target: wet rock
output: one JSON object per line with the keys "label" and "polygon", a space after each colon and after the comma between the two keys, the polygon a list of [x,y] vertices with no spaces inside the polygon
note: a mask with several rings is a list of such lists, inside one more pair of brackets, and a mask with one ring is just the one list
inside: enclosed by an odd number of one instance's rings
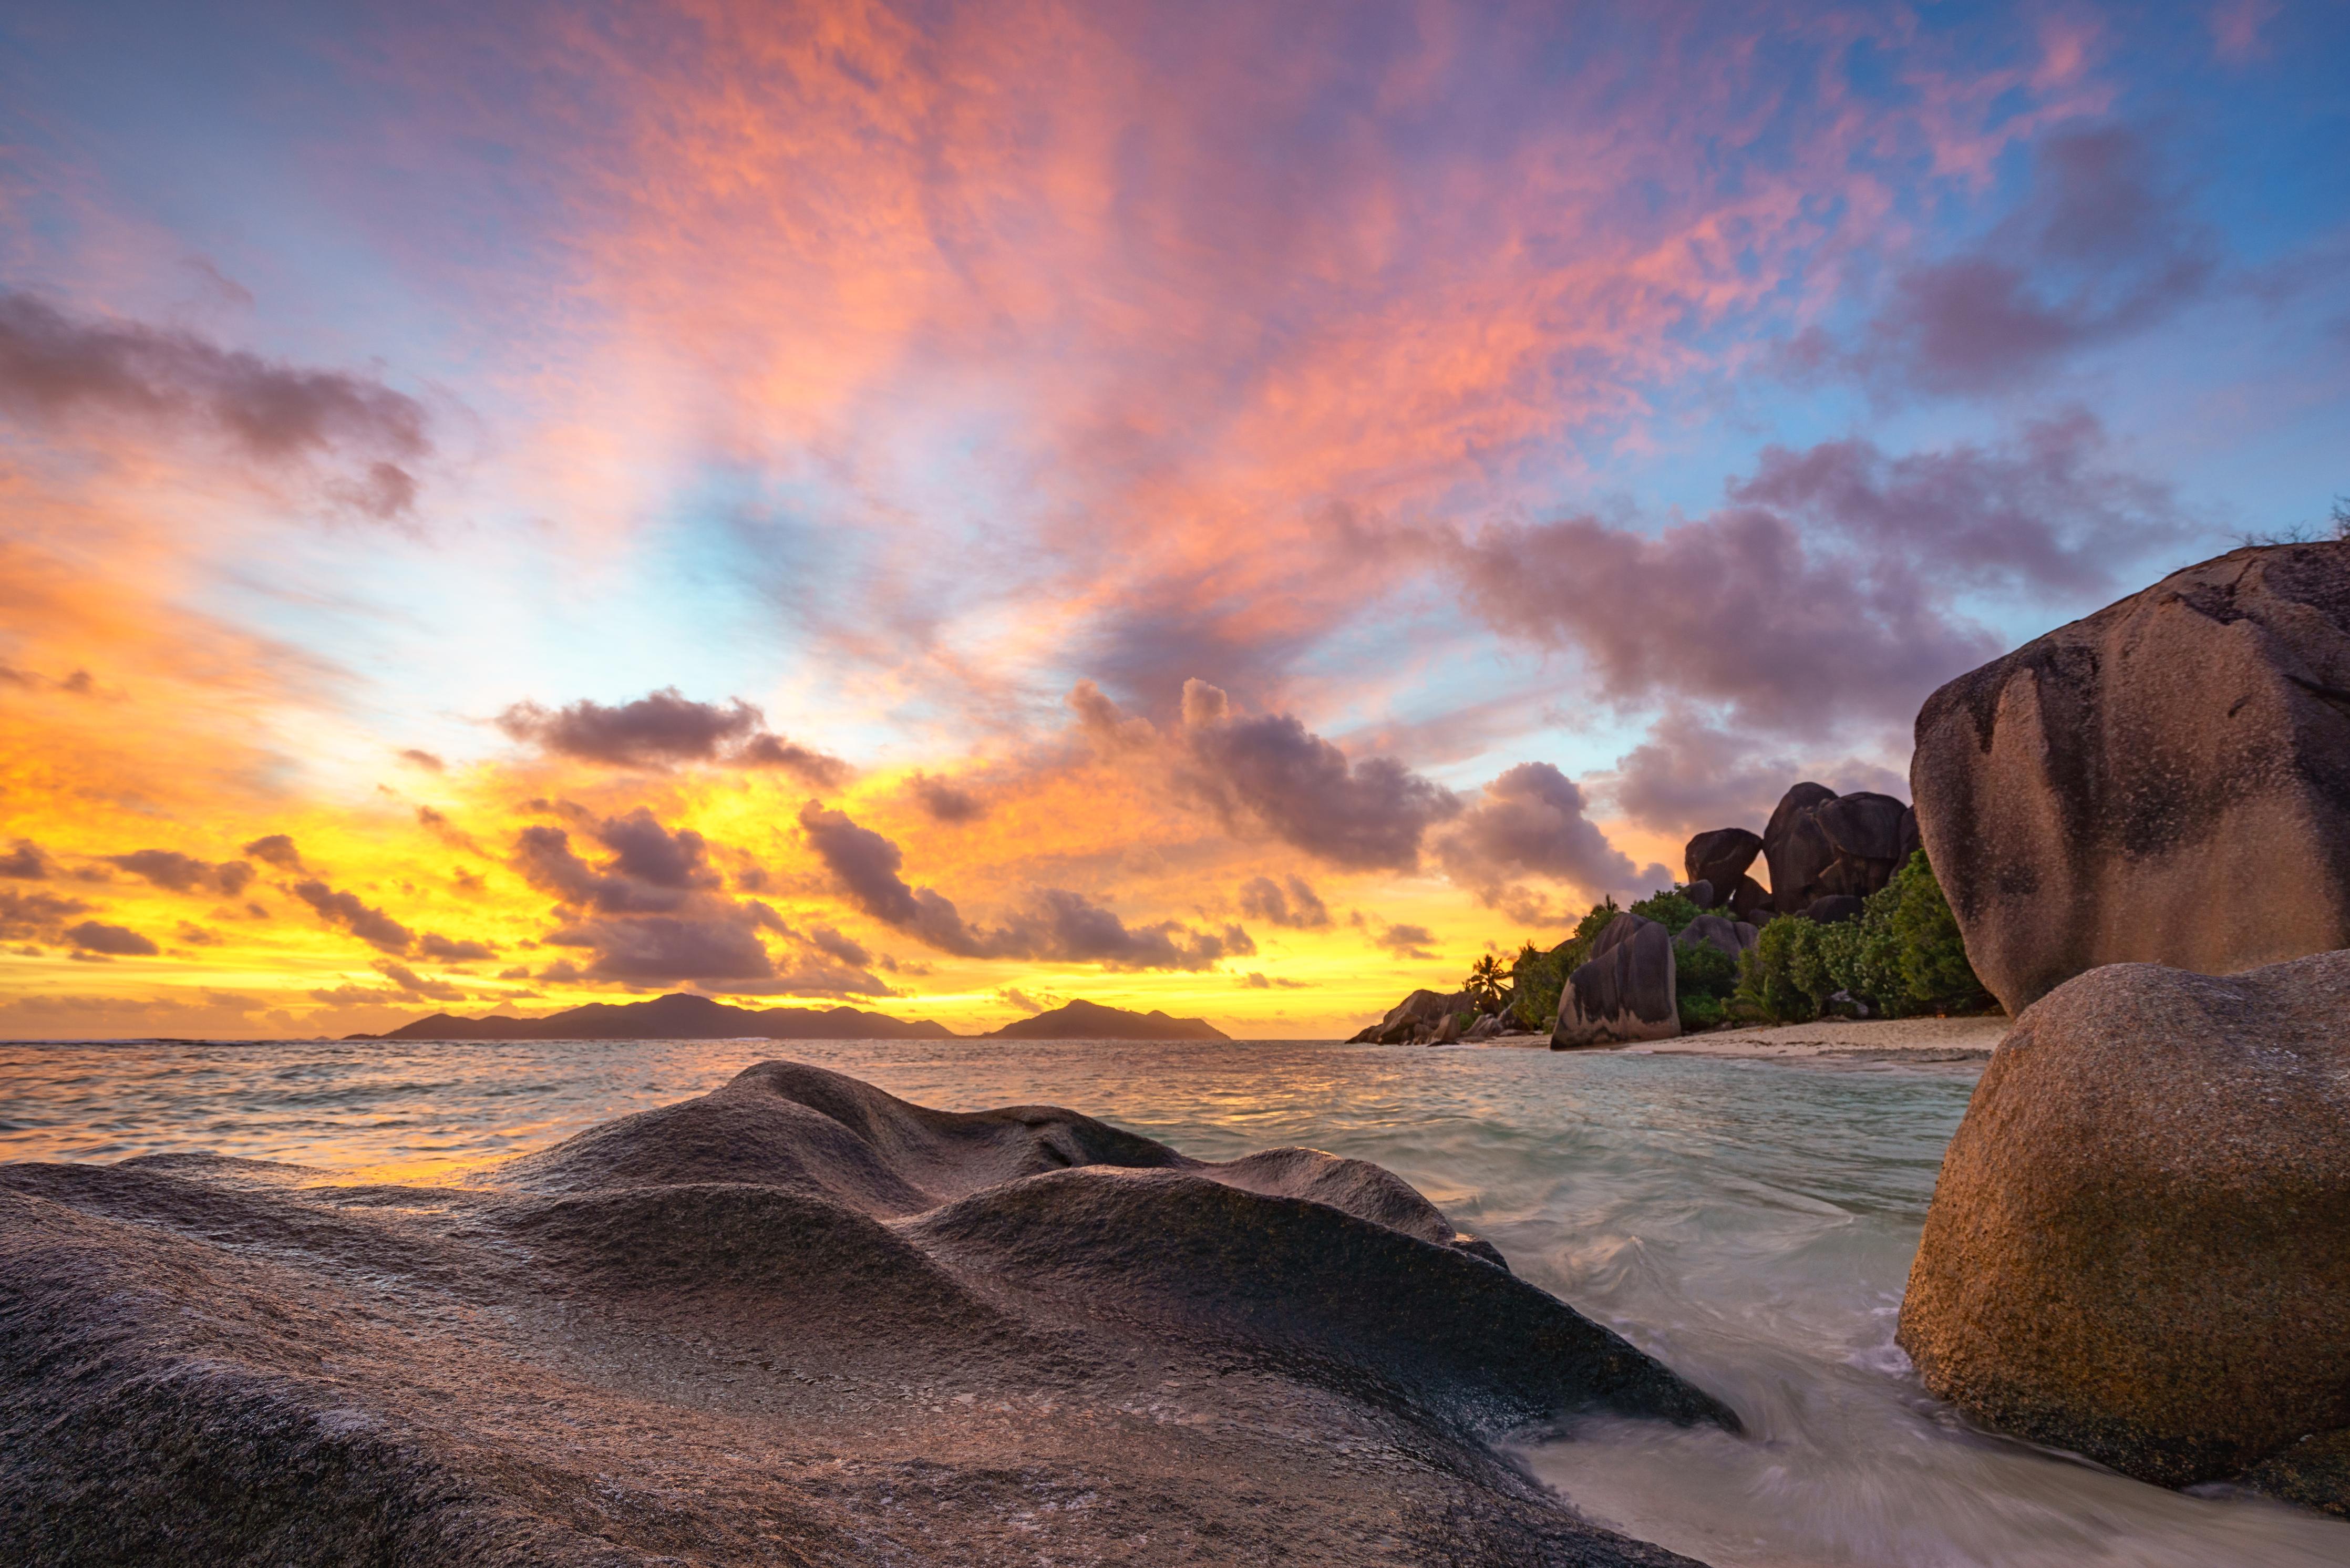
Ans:
{"label": "wet rock", "polygon": [[1617,915],[1593,941],[1592,957],[1567,978],[1551,1042],[1554,1051],[1674,1037],[1680,1033],[1675,990],[1676,971],[1672,936],[1662,924],[1627,913]]}
{"label": "wet rock", "polygon": [[2330,543],[2247,548],[2194,566],[1954,680],[1929,697],[1918,720],[1911,779],[1924,842],[1983,983],[2012,1013],[2072,977],[2105,963],[2147,961],[2214,974],[2350,945],[2350,547]]}
{"label": "wet rock", "polygon": [[2267,1495],[2350,1519],[2350,1428],[2334,1432],[2314,1435],[2267,1459],[2241,1478],[2244,1483]]}
{"label": "wet rock", "polygon": [[1745,828],[1729,827],[1699,833],[1686,844],[1684,857],[1685,873],[1690,882],[1703,881],[1726,898],[1745,877],[1756,857],[1762,852],[1764,840]]}
{"label": "wet rock", "polygon": [[2175,1487],[2252,1471],[2280,1494],[2339,1507],[2338,1433],[2350,1427],[2350,952],[2330,952],[2220,979],[2148,964],[2101,967],[2054,991],[2020,1016],[1987,1067],[1943,1165],[1901,1314],[1898,1336],[1929,1388],[1987,1424],[2089,1457],[2140,1479]]}
{"label": "wet rock", "polygon": [[1487,1436],[1580,1408],[1734,1425],[1723,1408],[1617,1336],[1510,1274],[1499,1253],[1380,1167],[1295,1148],[1211,1164],[1066,1109],[933,1112],[822,1069],[769,1062],[702,1097],[605,1124],[459,1189],[352,1188],[294,1168],[206,1158],[0,1167],[0,1516],[12,1563],[351,1562],[613,1565],[661,1562],[942,1564],[1135,1560],[1135,1541],[1211,1542],[1222,1561],[1660,1564],[1685,1561],[1582,1522],[1484,1446]]}

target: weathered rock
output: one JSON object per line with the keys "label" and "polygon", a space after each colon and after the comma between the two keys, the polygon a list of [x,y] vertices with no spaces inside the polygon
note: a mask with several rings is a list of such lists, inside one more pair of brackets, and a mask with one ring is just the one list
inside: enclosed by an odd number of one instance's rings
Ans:
{"label": "weathered rock", "polygon": [[1911,808],[1893,797],[1871,792],[1856,792],[1816,805],[1811,815],[1833,851],[1833,860],[1821,873],[1816,885],[1823,894],[1842,894],[1864,898],[1883,888],[1906,859],[1901,847],[1903,821]]}
{"label": "weathered rock", "polygon": [[1701,832],[1691,838],[1685,848],[1684,861],[1686,877],[1692,883],[1703,880],[1725,898],[1747,874],[1755,858],[1763,850],[1763,839],[1746,828],[1730,827]]}
{"label": "weathered rock", "polygon": [[2336,1431],[2310,1437],[2266,1459],[2241,1478],[2244,1483],[2267,1495],[2350,1519],[2350,1427]]}
{"label": "weathered rock", "polygon": [[1717,907],[1721,901],[1711,882],[1704,878],[1681,885],[1679,891],[1700,909],[1708,909]]}
{"label": "weathered rock", "polygon": [[1800,912],[1819,898],[1838,895],[1865,898],[1883,888],[1904,862],[1903,824],[1909,808],[1890,796],[1867,791],[1839,797],[1817,784],[1803,783],[1791,789],[1774,811],[1764,843],[1771,871],[1773,904],[1780,912]]}
{"label": "weathered rock", "polygon": [[1815,807],[1835,798],[1835,792],[1814,782],[1802,782],[1790,788],[1774,809],[1762,836],[1762,853],[1768,867],[1773,900],[1781,910],[1797,910],[1819,894],[1813,885],[1834,858],[1834,849],[1813,819]]}
{"label": "weathered rock", "polygon": [[1461,1031],[1461,1013],[1451,1012],[1446,1014],[1439,1023],[1431,1043],[1438,1044],[1447,1044],[1455,1043],[1459,1040]]}
{"label": "weathered rock", "polygon": [[1918,718],[1911,775],[1923,841],[1983,983],[2012,1013],[2073,976],[2105,963],[2147,961],[2214,974],[2350,945],[2350,545],[2316,544],[2246,548],[2187,569],[1951,682],[1929,698]]}
{"label": "weathered rock", "polygon": [[1759,940],[1759,931],[1753,925],[1741,921],[1734,921],[1714,913],[1698,916],[1676,939],[1683,943],[1692,945],[1701,941],[1709,943],[1733,960],[1755,947]]}
{"label": "weathered rock", "polygon": [[1467,991],[1444,994],[1423,989],[1414,991],[1375,1024],[1367,1026],[1348,1043],[1403,1044],[1430,1039],[1446,1017],[1472,1007],[1473,1003]]}
{"label": "weathered rock", "polygon": [[1581,1409],[1735,1425],[1721,1407],[1617,1335],[1521,1280],[1399,1178],[1368,1163],[1288,1148],[1212,1165],[1074,1113],[1038,1106],[960,1115],[923,1109],[822,1069],[769,1062],[702,1097],[606,1124],[462,1189],[342,1186],[327,1172],[200,1156],[0,1169],[0,1554],[22,1564],[447,1563],[525,1568],[677,1563],[941,1564],[1136,1561],[1139,1538],[1208,1543],[1216,1562],[1686,1564],[1580,1521],[1483,1446],[1488,1433]]}
{"label": "weathered rock", "polygon": [[2024,1012],[1993,1054],[1945,1159],[1901,1312],[1898,1337],[1930,1389],[1988,1424],[2086,1455],[2139,1479],[2177,1486],[2260,1469],[2261,1483],[2303,1501],[2350,1502],[2332,1465],[2350,1420],[2350,952],[2342,950],[2220,978],[2135,963],[2097,969],[2054,991]]}
{"label": "weathered rock", "polygon": [[1829,894],[1814,899],[1801,911],[1806,919],[1821,924],[1833,924],[1859,918],[1863,911],[1865,899],[1847,894]]}
{"label": "weathered rock", "polygon": [[1923,847],[1915,805],[1905,807],[1900,827],[1898,847],[1901,864],[1906,866],[1910,858]]}
{"label": "weathered rock", "polygon": [[1735,888],[1731,890],[1724,906],[1735,919],[1752,922],[1759,916],[1766,919],[1774,910],[1772,896],[1750,875],[1742,875]]}
{"label": "weathered rock", "polygon": [[1496,1037],[1504,1032],[1504,1022],[1500,1014],[1488,1013],[1481,1016],[1461,1036],[1463,1043],[1475,1043]]}
{"label": "weathered rock", "polygon": [[1610,951],[1617,945],[1629,940],[1644,927],[1657,923],[1641,917],[1622,912],[1611,919],[1594,939],[1586,958],[1595,959]]}
{"label": "weathered rock", "polygon": [[1562,1050],[1673,1037],[1680,1033],[1675,992],[1676,966],[1671,935],[1662,924],[1627,913],[1617,915],[1594,940],[1591,959],[1570,974],[1562,992],[1559,1016],[1551,1039],[1552,1049]]}

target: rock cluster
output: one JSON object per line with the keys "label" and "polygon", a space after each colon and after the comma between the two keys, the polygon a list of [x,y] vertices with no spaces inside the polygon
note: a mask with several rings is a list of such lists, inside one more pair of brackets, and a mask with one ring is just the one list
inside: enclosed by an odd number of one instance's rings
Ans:
{"label": "rock cluster", "polygon": [[[1732,919],[1758,923],[1776,914],[1796,914],[1825,921],[1853,918],[1861,900],[1882,888],[1921,845],[1917,812],[1892,797],[1870,791],[1839,796],[1825,785],[1806,781],[1793,785],[1778,803],[1761,836],[1736,826],[1699,833],[1686,846],[1684,894],[1703,908],[1725,908]],[[1748,872],[1758,856],[1765,862],[1772,883],[1767,892]]]}
{"label": "rock cluster", "polygon": [[2149,588],[2033,641],[1937,691],[1918,716],[1911,777],[1923,837],[1978,975],[2012,1013],[2096,965],[2144,961],[2215,974],[2350,945],[2350,545],[2328,543],[2245,548],[2173,574]]}
{"label": "rock cluster", "polygon": [[1465,991],[1443,994],[1425,989],[1414,991],[1377,1023],[1367,1027],[1349,1039],[1349,1043],[1390,1044],[1450,1043],[1458,1037],[1458,1019],[1461,1012],[1476,1011],[1475,1000]]}
{"label": "rock cluster", "polygon": [[[1818,784],[1804,782],[1786,792],[1761,836],[1736,826],[1700,832],[1686,846],[1684,896],[1706,910],[1677,937],[1637,916],[1618,915],[1600,934],[1586,962],[1566,979],[1551,1046],[1562,1050],[1672,1037],[1680,1033],[1674,943],[1709,942],[1733,959],[1752,949],[1760,939],[1756,921],[1787,911],[1828,923],[1858,916],[1862,898],[1884,887],[1917,846],[1916,815],[1896,799],[1866,791],[1842,796]],[[1748,871],[1758,856],[1766,859],[1773,890],[1765,891]]]}
{"label": "rock cluster", "polygon": [[1898,1337],[1930,1389],[1984,1422],[2169,1487],[2234,1477],[2294,1501],[2350,1512],[2350,951],[2333,951],[2221,978],[2142,963],[2101,967],[2054,990],[2024,1012],[1995,1052],[1947,1154],[1901,1311]]}
{"label": "rock cluster", "polygon": [[1042,1106],[957,1115],[920,1108],[836,1073],[774,1061],[700,1098],[605,1124],[460,1189],[348,1186],[318,1170],[200,1156],[0,1167],[0,1518],[10,1563],[494,1563],[516,1568],[667,1562],[941,1564],[1128,1561],[1687,1564],[1580,1520],[1485,1447],[1488,1436],[1581,1409],[1735,1427],[1728,1410],[1621,1338],[1523,1281],[1403,1181],[1374,1165],[1291,1148],[1213,1165],[1077,1114]]}
{"label": "rock cluster", "polygon": [[1837,897],[1863,898],[1883,888],[1918,846],[1916,817],[1910,808],[1890,796],[1866,791],[1840,796],[1822,785],[1808,782],[1794,785],[1779,803],[1762,836],[1762,850],[1771,876],[1770,909],[1778,913],[1804,914],[1820,899]]}
{"label": "rock cluster", "polygon": [[[1673,1037],[1681,1033],[1674,944],[1709,943],[1734,959],[1757,946],[1760,923],[1783,912],[1830,924],[1858,917],[1865,897],[1882,889],[1920,845],[1917,813],[1891,796],[1863,791],[1842,796],[1816,783],[1802,782],[1785,793],[1761,835],[1737,826],[1698,833],[1684,849],[1688,879],[1677,891],[1707,912],[1676,936],[1659,927],[1654,938],[1638,934],[1655,922],[1622,913],[1601,930],[1581,965],[1565,978],[1550,1044],[1566,1050]],[[1517,1032],[1513,1018],[1479,1016],[1463,1029],[1458,1019],[1477,1012],[1471,995],[1419,991],[1351,1038],[1351,1044],[1450,1044]],[[1759,857],[1767,863],[1773,888],[1767,891],[1749,870]]]}

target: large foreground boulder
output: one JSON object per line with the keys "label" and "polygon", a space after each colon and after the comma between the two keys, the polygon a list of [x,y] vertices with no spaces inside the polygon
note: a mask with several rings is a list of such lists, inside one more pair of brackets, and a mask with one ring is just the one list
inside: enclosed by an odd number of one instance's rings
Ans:
{"label": "large foreground boulder", "polygon": [[1661,924],[1627,912],[1615,917],[1594,940],[1591,958],[1569,975],[1562,992],[1559,1014],[1550,1044],[1555,1051],[1675,1037],[1680,1033],[1676,994],[1677,970],[1671,933]]}
{"label": "large foreground boulder", "polygon": [[2133,1476],[2172,1487],[2241,1474],[2303,1502],[2350,1504],[2350,952],[2330,952],[2220,979],[2136,963],[2097,969],[2055,990],[2023,1013],[1995,1052],[1946,1157],[1901,1311],[1898,1337],[1929,1388],[1987,1424],[2090,1457]]}
{"label": "large foreground boulder", "polygon": [[615,1568],[652,1563],[939,1565],[1128,1562],[1690,1565],[1583,1521],[1486,1446],[1487,1438],[1582,1410],[1736,1426],[1727,1410],[1630,1344],[1510,1272],[1500,1255],[1381,1167],[1295,1147],[1214,1163],[1054,1106],[941,1113],[816,1067],[767,1062],[700,1098],[608,1122],[457,1189],[347,1186],[325,1171],[201,1156],[0,1167],[0,1556],[11,1564],[435,1563]]}
{"label": "large foreground boulder", "polygon": [[2106,963],[2147,961],[2216,974],[2350,944],[2350,545],[2317,544],[2246,548],[2174,574],[2148,589],[2041,638],[1937,691],[1918,714],[1911,776],[1922,838],[1982,982],[2013,1013],[2073,976]]}

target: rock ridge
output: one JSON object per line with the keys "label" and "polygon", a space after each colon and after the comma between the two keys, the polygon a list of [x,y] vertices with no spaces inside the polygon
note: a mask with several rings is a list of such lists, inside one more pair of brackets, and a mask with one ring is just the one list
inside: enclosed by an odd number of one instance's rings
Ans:
{"label": "rock ridge", "polygon": [[1580,1521],[1485,1444],[1489,1438],[1588,1409],[1735,1428],[1730,1411],[1615,1334],[1512,1274],[1499,1253],[1383,1168],[1301,1148],[1213,1163],[1058,1106],[934,1111],[823,1068],[769,1061],[704,1096],[615,1120],[451,1188],[349,1187],[298,1168],[185,1156],[104,1166],[0,1166],[0,1516],[27,1563],[234,1560],[611,1564],[684,1561],[802,1563],[1228,1561],[1665,1564],[1687,1561]]}

